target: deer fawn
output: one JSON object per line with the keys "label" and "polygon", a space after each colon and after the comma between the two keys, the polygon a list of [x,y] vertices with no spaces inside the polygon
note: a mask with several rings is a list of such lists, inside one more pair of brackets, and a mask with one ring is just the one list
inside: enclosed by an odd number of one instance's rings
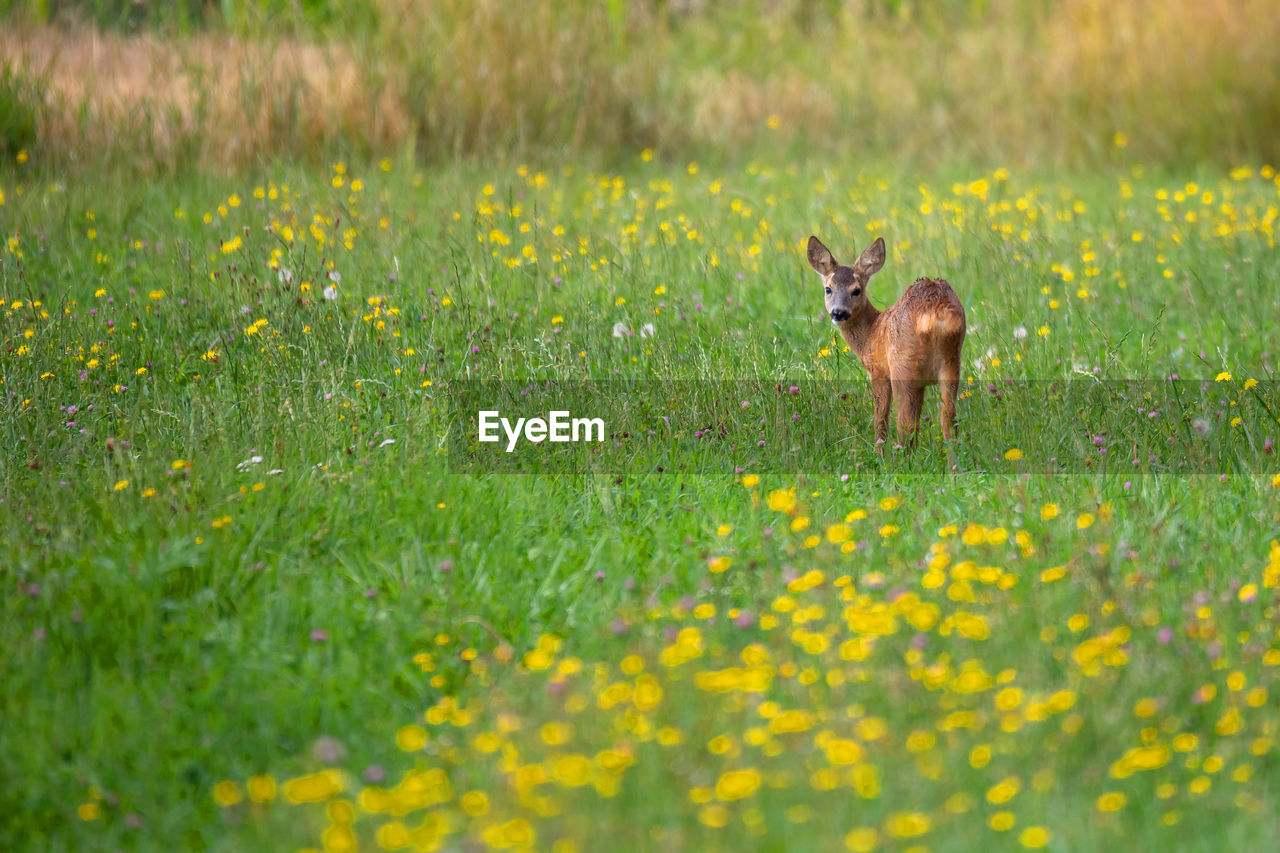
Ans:
{"label": "deer fawn", "polygon": [[807,254],[810,264],[823,278],[826,308],[850,349],[857,355],[869,375],[874,401],[875,438],[882,440],[886,437],[888,412],[893,397],[897,397],[897,431],[900,444],[913,439],[918,427],[926,385],[938,383],[941,391],[940,417],[943,439],[953,438],[962,346],[967,326],[963,305],[945,280],[922,278],[913,283],[898,301],[882,312],[871,305],[866,292],[870,277],[881,269],[887,256],[884,240],[880,237],[851,265],[840,265],[825,245],[815,236],[809,237]]}

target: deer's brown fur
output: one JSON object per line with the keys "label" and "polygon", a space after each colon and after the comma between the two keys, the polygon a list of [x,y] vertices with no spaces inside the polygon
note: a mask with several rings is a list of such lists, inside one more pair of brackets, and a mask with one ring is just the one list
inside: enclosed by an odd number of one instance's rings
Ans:
{"label": "deer's brown fur", "polygon": [[866,291],[869,280],[885,263],[885,243],[880,237],[851,265],[840,265],[816,236],[809,237],[808,256],[811,266],[823,277],[826,309],[852,351],[856,354],[869,375],[874,401],[874,422],[876,439],[886,439],[889,408],[897,397],[897,431],[900,444],[912,440],[917,432],[926,385],[939,384],[941,393],[940,416],[943,439],[954,437],[955,411],[966,322],[963,306],[951,286],[943,279],[921,278],[914,282],[897,302],[881,312],[870,303]]}

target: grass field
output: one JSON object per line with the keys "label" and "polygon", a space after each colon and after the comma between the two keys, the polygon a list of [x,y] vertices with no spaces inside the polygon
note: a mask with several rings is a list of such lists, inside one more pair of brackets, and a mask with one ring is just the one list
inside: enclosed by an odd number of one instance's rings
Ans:
{"label": "grass field", "polygon": [[[1118,148],[1116,168],[1090,174],[801,166],[769,161],[672,164],[642,151],[608,174],[571,166],[419,169],[406,160],[266,168],[243,177],[132,181],[113,173],[69,181],[22,155],[0,169],[0,431],[6,448],[0,472],[0,726],[0,848],[18,850],[680,849],[684,850],[1258,849],[1280,829],[1280,632],[1280,467],[1272,453],[1280,401],[1274,381],[1279,181],[1270,166],[1228,163],[1175,174],[1143,169]],[[882,233],[890,258],[870,290],[882,309],[917,275],[949,278],[969,313],[958,442],[944,449],[933,417],[915,450],[872,445],[868,385],[822,313],[820,284],[802,255],[811,232],[847,260]],[[538,474],[539,447],[506,457],[475,442],[474,401],[493,390],[550,407],[562,391],[586,414],[645,430]],[[647,409],[618,389],[637,382]]]}

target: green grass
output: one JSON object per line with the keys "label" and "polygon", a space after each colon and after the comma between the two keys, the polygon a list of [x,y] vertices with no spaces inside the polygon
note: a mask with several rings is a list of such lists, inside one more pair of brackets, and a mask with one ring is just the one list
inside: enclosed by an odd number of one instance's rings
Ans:
{"label": "green grass", "polygon": [[[7,849],[376,849],[379,843],[645,849],[1015,848],[1047,836],[1050,850],[1254,847],[1273,834],[1280,774],[1276,750],[1280,493],[1272,447],[1280,405],[1273,382],[1277,184],[1270,170],[1063,175],[802,168],[766,162],[677,166],[638,159],[610,175],[565,168],[418,172],[397,163],[270,169],[255,177],[128,184],[108,175],[70,183],[21,163],[1,171],[0,323],[2,608],[0,845]],[[870,291],[883,308],[917,275],[944,275],[961,295],[969,317],[959,442],[945,449],[932,419],[914,450],[873,447],[866,381],[821,314],[821,292],[800,247],[815,232],[845,261],[882,233],[891,253]],[[589,415],[644,427],[663,406],[669,431],[601,451],[589,472],[535,475],[537,450],[503,473],[457,400],[493,381],[516,390],[549,379]],[[640,402],[619,395],[614,379],[643,382]],[[1135,771],[1122,757],[1146,743],[1149,766]]]}

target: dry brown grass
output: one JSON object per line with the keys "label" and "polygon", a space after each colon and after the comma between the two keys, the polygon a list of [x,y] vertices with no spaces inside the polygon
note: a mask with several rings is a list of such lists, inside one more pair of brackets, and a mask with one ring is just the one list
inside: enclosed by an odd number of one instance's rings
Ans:
{"label": "dry brown grass", "polygon": [[0,58],[23,76],[43,82],[44,102],[38,105],[39,136],[46,145],[71,155],[141,157],[167,167],[191,165],[191,159],[212,168],[244,166],[258,158],[288,151],[314,156],[329,146],[354,144],[377,150],[393,149],[405,137],[411,124],[400,98],[387,84],[373,86],[349,50],[337,45],[320,46],[293,40],[255,43],[216,34],[200,34],[173,44],[148,35],[122,36],[89,28],[16,28],[0,31]]}
{"label": "dry brown grass", "polygon": [[1110,125],[1131,135],[1135,148],[1164,159],[1215,148],[1227,155],[1276,157],[1280,149],[1280,16],[1272,0],[1069,0],[1060,4],[1045,26],[1047,76],[1040,83],[1041,89],[1055,96],[1052,102],[1087,126]]}
{"label": "dry brown grass", "polygon": [[697,148],[803,150],[822,157],[859,153],[930,160],[1095,163],[1117,155],[1111,140],[1120,131],[1132,140],[1124,155],[1159,160],[1270,158],[1280,157],[1280,20],[1270,0],[1067,0],[1034,7],[1009,0],[993,0],[991,11],[957,26],[872,16],[853,2],[820,23],[767,15],[729,17],[712,9],[665,16],[657,4],[633,3],[614,8],[584,0],[527,0],[515,10],[506,0],[377,0],[388,25],[340,43],[311,43],[295,37],[253,41],[209,32],[162,41],[150,36],[107,35],[88,27],[5,27],[0,33],[0,62],[45,85],[37,112],[42,146],[65,160],[131,159],[171,167],[233,168],[271,156],[318,157],[331,149],[384,154],[412,147],[421,158],[558,156],[566,152],[625,152],[649,145],[675,153]]}

